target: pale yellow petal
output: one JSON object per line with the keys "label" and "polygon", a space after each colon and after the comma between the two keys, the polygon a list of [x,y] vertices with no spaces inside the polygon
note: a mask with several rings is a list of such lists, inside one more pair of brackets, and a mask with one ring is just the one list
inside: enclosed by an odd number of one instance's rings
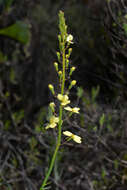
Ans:
{"label": "pale yellow petal", "polygon": [[72,111],[72,108],[68,106],[64,108],[64,109],[68,111]]}
{"label": "pale yellow petal", "polygon": [[55,123],[58,123],[59,122],[59,118],[57,117],[55,117],[54,120]]}
{"label": "pale yellow petal", "polygon": [[70,100],[66,101],[64,101],[60,104],[64,106],[65,106],[70,103]]}
{"label": "pale yellow petal", "polygon": [[61,101],[61,105],[64,106],[70,103],[69,97],[66,95],[58,94],[57,98]]}
{"label": "pale yellow petal", "polygon": [[45,128],[45,129],[49,129],[50,128],[49,123]]}
{"label": "pale yellow petal", "polygon": [[74,107],[76,108],[72,108],[72,112],[77,113],[79,113],[80,108]]}
{"label": "pale yellow petal", "polygon": [[51,128],[55,128],[56,127],[58,122],[59,122],[59,118],[54,116],[53,115],[50,119],[49,123],[46,127],[46,129]]}
{"label": "pale yellow petal", "polygon": [[72,137],[75,142],[77,143],[81,143],[81,137],[77,136],[78,135],[73,135],[73,137]]}
{"label": "pale yellow petal", "polygon": [[55,104],[56,103],[52,102],[48,105],[51,107],[55,107]]}
{"label": "pale yellow petal", "polygon": [[67,100],[69,99],[68,95],[64,95],[64,99]]}
{"label": "pale yellow petal", "polygon": [[65,131],[62,133],[66,136],[71,137],[73,134],[69,131]]}
{"label": "pale yellow petal", "polygon": [[58,100],[62,101],[63,97],[63,95],[62,94],[58,94],[57,96]]}
{"label": "pale yellow petal", "polygon": [[55,128],[57,124],[55,123],[53,123],[48,126],[51,128]]}

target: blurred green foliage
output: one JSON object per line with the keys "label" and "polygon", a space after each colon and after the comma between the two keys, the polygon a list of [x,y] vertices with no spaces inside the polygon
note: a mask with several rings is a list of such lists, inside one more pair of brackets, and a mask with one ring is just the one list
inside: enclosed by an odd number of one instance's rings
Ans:
{"label": "blurred green foliage", "polygon": [[16,23],[10,26],[3,29],[0,29],[0,35],[3,35],[19,41],[20,42],[24,44],[27,44],[30,40],[30,34],[28,24],[25,24],[25,23],[21,21],[17,21]]}

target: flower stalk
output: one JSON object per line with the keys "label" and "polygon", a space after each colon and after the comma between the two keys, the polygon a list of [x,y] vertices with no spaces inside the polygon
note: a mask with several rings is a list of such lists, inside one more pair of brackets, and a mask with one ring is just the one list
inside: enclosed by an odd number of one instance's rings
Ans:
{"label": "flower stalk", "polygon": [[[47,170],[46,175],[40,188],[40,190],[45,190],[48,183],[47,183],[52,171],[55,164],[56,157],[61,145],[62,128],[63,120],[63,110],[71,112],[68,114],[79,113],[79,112],[80,109],[76,107],[74,108],[68,107],[70,106],[64,107],[69,104],[70,104],[70,101],[65,88],[66,74],[66,70],[67,72],[69,68],[70,69],[69,73],[72,74],[72,73],[75,69],[75,67],[68,67],[69,61],[69,60],[72,50],[73,49],[68,47],[72,44],[73,44],[73,37],[71,34],[67,34],[67,26],[65,23],[64,13],[61,10],[59,13],[59,26],[60,34],[58,35],[59,45],[59,52],[55,53],[57,54],[58,64],[56,61],[54,64],[55,69],[58,74],[59,78],[60,86],[60,92],[56,97],[56,93],[53,85],[49,84],[49,86],[48,86],[52,94],[58,99],[60,104],[59,107],[59,113],[57,117],[57,114],[55,112],[55,106],[54,102],[49,103],[49,107],[51,111],[51,116],[49,120],[49,124],[46,127],[46,129],[52,128],[56,128],[58,125],[58,133],[56,146],[52,157],[51,160],[48,171]],[[63,134],[69,137],[69,140],[72,140],[71,139],[78,143],[81,143],[81,137],[78,136],[68,131],[63,132]],[[76,86],[76,81],[74,80],[70,82],[69,91],[75,84]],[[68,54],[66,54],[66,52],[68,49]],[[59,69],[60,67],[60,71]]]}
{"label": "flower stalk", "polygon": [[[40,190],[44,190],[46,185],[47,185],[47,182],[50,175],[54,166],[57,154],[61,144],[61,140],[62,126],[62,119],[63,111],[63,107],[64,106],[60,105],[59,112],[59,116],[58,131],[58,137],[56,147],[52,157],[50,165],[43,182],[41,187]],[[62,36],[61,34],[62,44],[62,71],[62,82],[61,91],[61,95],[64,95],[65,79],[65,68],[66,70],[65,61],[66,61],[65,58],[65,45],[64,32]],[[60,19],[60,23],[62,27],[66,26],[65,24],[64,15],[64,14],[61,10],[59,14]],[[60,53],[59,56],[57,52],[58,61],[60,61]],[[52,90],[51,86],[50,85],[50,90]],[[62,26],[62,21],[63,23],[64,26]],[[62,32],[63,30],[62,28],[62,31],[59,32]],[[61,30],[61,28],[59,29]],[[54,91],[53,92],[54,94]]]}

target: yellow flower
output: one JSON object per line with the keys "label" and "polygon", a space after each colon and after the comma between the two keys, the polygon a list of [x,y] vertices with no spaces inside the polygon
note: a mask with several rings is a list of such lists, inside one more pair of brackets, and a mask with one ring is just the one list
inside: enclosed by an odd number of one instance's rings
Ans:
{"label": "yellow flower", "polygon": [[59,118],[54,116],[53,115],[50,119],[49,123],[46,127],[46,129],[51,128],[55,128],[58,122],[59,122]]}
{"label": "yellow flower", "polygon": [[64,106],[70,103],[69,97],[66,95],[58,94],[58,97],[57,95],[58,100],[62,101],[61,102],[61,105]]}
{"label": "yellow flower", "polygon": [[74,133],[72,133],[68,131],[64,131],[63,133],[64,135],[69,137],[73,139],[76,143],[81,143],[81,137],[78,136],[73,134]]}
{"label": "yellow flower", "polygon": [[71,44],[73,44],[73,37],[70,33],[67,37],[66,41]]}
{"label": "yellow flower", "polygon": [[79,114],[79,112],[80,108],[76,107],[72,108],[68,106],[64,108],[65,110],[75,113]]}

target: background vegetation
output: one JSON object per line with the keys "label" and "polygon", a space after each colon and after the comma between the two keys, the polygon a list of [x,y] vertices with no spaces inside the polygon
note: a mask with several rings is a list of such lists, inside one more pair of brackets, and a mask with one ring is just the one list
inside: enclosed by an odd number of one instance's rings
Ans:
{"label": "background vegetation", "polygon": [[78,130],[83,139],[83,143],[80,146],[70,142],[63,145],[59,154],[51,180],[53,185],[50,189],[61,190],[127,190],[127,184],[127,105],[126,101],[127,93],[127,71],[126,67],[127,55],[127,4],[126,0],[109,1],[93,0],[95,1],[83,0],[71,0],[67,1],[49,0],[36,0],[36,2],[31,0],[0,0],[0,151],[0,190],[35,190],[39,189],[41,183],[48,165],[55,141],[56,134],[44,130],[48,110],[47,105],[52,99],[47,87],[52,80],[55,85],[56,76],[53,63],[56,58],[56,50],[58,47],[57,39],[58,29],[58,13],[60,9],[64,11],[69,29],[75,40],[72,56],[72,64],[77,67],[74,78],[78,81],[77,87],[72,91],[71,98],[73,102],[81,107],[81,112],[80,117],[75,117],[71,120],[66,121],[65,130],[68,125],[73,127],[74,132]]}

